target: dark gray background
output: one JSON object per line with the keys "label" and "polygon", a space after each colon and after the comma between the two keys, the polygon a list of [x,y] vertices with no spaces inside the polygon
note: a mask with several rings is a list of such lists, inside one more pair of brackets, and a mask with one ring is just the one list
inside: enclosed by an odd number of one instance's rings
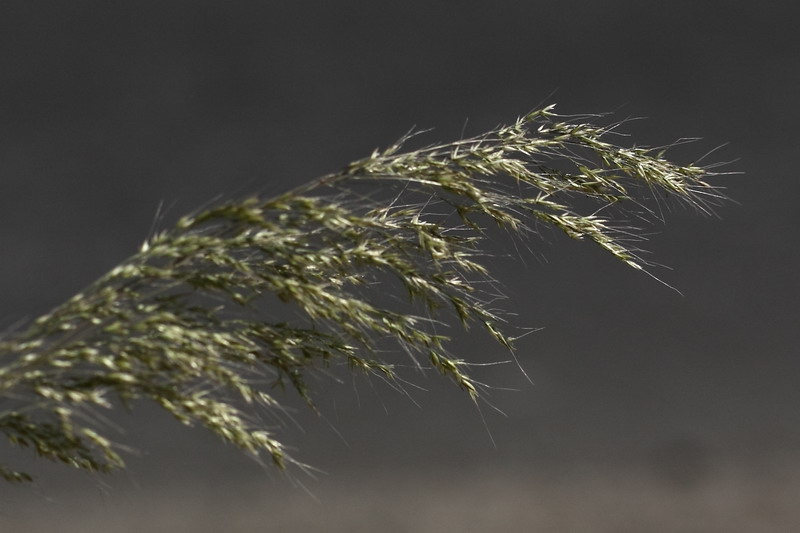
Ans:
{"label": "dark gray background", "polygon": [[[325,418],[318,420],[297,404],[297,416],[306,432],[288,427],[282,433],[300,458],[328,473],[316,481],[296,472],[294,482],[263,469],[198,430],[185,430],[148,406],[118,418],[140,454],[130,456],[130,473],[99,479],[32,462],[42,481],[34,488],[0,486],[0,529],[13,531],[266,531],[371,531],[524,530],[563,531],[790,531],[800,518],[790,497],[800,488],[800,403],[797,313],[797,176],[799,60],[795,10],[788,2],[270,2],[266,1],[56,2],[3,0],[0,11],[0,328],[37,316],[64,300],[134,251],[148,234],[161,201],[167,208],[167,221],[215,197],[259,190],[276,193],[335,169],[395,140],[412,126],[437,128],[425,139],[448,141],[512,120],[545,99],[564,113],[617,111],[614,118],[649,117],[625,126],[639,144],[664,144],[689,135],[705,139],[675,153],[685,163],[726,142],[712,159],[737,161],[724,168],[745,174],[719,178],[734,201],[718,209],[719,218],[703,218],[681,208],[671,212],[646,244],[654,259],[673,268],[654,271],[684,297],[604,256],[592,247],[550,234],[530,244],[544,259],[496,261],[520,325],[545,328],[518,343],[518,356],[536,385],[530,386],[513,366],[492,368],[483,375],[493,384],[519,392],[495,391],[491,399],[508,417],[482,409],[494,446],[480,415],[463,394],[432,376],[418,379],[417,403],[367,380],[321,384]],[[454,344],[467,359],[497,349],[479,334]],[[317,503],[295,485],[298,480],[320,499]]]}

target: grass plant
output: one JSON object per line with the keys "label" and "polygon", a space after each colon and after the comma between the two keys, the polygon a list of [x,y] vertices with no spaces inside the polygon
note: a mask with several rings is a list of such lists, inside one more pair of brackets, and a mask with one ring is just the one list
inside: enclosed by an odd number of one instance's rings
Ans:
{"label": "grass plant", "polygon": [[[86,470],[104,472],[125,466],[118,445],[112,441],[101,411],[147,398],[185,424],[202,426],[249,453],[271,459],[280,468],[293,461],[274,432],[255,412],[281,409],[280,388],[294,389],[313,407],[314,395],[308,376],[330,365],[342,364],[395,381],[404,351],[419,368],[435,368],[475,399],[483,387],[471,376],[468,362],[448,351],[444,325],[479,326],[510,351],[514,341],[503,313],[498,309],[492,275],[486,268],[487,240],[495,225],[514,235],[536,234],[545,226],[557,227],[571,237],[592,242],[635,270],[649,271],[637,247],[642,232],[631,221],[659,217],[660,196],[667,194],[705,212],[722,196],[708,181],[714,166],[680,165],[665,158],[666,148],[625,147],[613,142],[619,124],[596,126],[599,116],[560,116],[551,105],[474,138],[404,151],[410,135],[388,148],[274,198],[250,197],[220,203],[180,219],[174,227],[155,233],[133,255],[66,302],[22,328],[0,336],[0,430],[12,444],[33,449],[39,456]],[[31,475],[3,464],[0,473],[8,481],[31,480]],[[276,308],[291,309],[291,319],[277,319]]]}

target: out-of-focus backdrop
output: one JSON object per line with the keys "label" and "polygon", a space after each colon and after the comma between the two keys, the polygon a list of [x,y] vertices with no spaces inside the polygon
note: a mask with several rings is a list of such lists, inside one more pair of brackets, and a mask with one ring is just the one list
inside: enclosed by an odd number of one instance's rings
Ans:
{"label": "out-of-focus backdrop", "polygon": [[[536,257],[496,261],[519,324],[542,329],[518,342],[518,357],[535,384],[530,385],[514,365],[487,368],[482,376],[497,388],[490,399],[506,416],[483,406],[480,413],[456,387],[432,375],[419,377],[413,400],[367,379],[319,383],[322,418],[294,402],[299,428],[289,425],[280,432],[298,457],[322,471],[313,478],[296,471],[289,479],[259,465],[200,430],[183,428],[146,403],[115,418],[132,450],[127,473],[93,477],[35,461],[2,443],[3,458],[22,457],[39,477],[35,486],[0,486],[0,532],[508,531],[585,532],[789,532],[800,528],[800,359],[798,355],[798,166],[800,72],[796,6],[788,2],[517,1],[403,2],[136,1],[132,2],[2,0],[0,18],[0,328],[48,311],[133,252],[146,237],[162,203],[166,222],[216,197],[256,191],[278,192],[335,169],[394,141],[413,126],[436,129],[424,139],[441,142],[481,132],[548,101],[564,113],[615,111],[614,119],[648,117],[625,125],[633,143],[659,145],[690,136],[705,139],[674,153],[685,163],[724,143],[707,161],[737,159],[724,169],[745,174],[719,178],[733,199],[709,219],[679,208],[666,214],[667,224],[651,227],[651,259],[671,266],[654,272],[683,293],[683,297],[584,244],[549,234],[530,243]],[[452,345],[466,358],[506,357],[478,332]]]}

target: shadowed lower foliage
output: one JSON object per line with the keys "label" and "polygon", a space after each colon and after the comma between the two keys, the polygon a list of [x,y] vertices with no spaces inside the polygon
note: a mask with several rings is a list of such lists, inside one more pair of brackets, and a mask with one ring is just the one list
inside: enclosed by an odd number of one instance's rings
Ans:
{"label": "shadowed lower foliage", "polygon": [[[665,192],[703,211],[722,195],[704,180],[713,173],[710,167],[676,165],[664,158],[664,149],[619,146],[607,140],[619,124],[601,128],[585,122],[596,117],[555,115],[552,106],[531,112],[515,122],[470,139],[403,152],[403,141],[278,197],[230,201],[180,219],[175,227],[154,235],[135,254],[67,302],[23,328],[0,337],[0,429],[13,444],[33,448],[40,456],[88,470],[105,471],[124,466],[117,447],[106,435],[97,409],[148,397],[188,425],[198,424],[254,455],[267,455],[281,468],[291,460],[269,427],[258,419],[256,408],[280,409],[274,387],[292,387],[313,406],[306,379],[309,372],[343,362],[353,370],[379,374],[389,381],[397,379],[398,361],[384,348],[390,340],[420,368],[436,368],[476,399],[482,386],[470,377],[467,363],[447,351],[442,323],[478,324],[509,350],[513,344],[501,312],[493,307],[498,295],[483,263],[487,227],[500,226],[512,234],[536,233],[540,226],[554,226],[574,238],[592,241],[628,265],[643,271],[647,264],[636,254],[637,230],[625,220],[656,216],[646,205]],[[0,472],[9,481],[31,479],[7,464]],[[278,321],[275,314],[292,316]]]}

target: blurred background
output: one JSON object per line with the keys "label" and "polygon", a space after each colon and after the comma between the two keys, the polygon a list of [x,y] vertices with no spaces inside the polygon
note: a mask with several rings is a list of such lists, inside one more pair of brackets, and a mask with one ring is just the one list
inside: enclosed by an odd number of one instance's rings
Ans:
{"label": "blurred background", "polygon": [[[33,486],[0,485],[0,532],[131,532],[379,531],[786,532],[800,528],[800,402],[798,340],[797,160],[800,76],[794,3],[605,1],[313,2],[138,0],[134,2],[2,0],[0,18],[0,329],[34,318],[65,300],[135,251],[150,231],[161,203],[168,222],[216,197],[259,191],[278,193],[388,145],[414,126],[435,129],[424,141],[449,141],[513,120],[545,100],[563,113],[615,112],[613,119],[648,117],[625,125],[633,144],[662,145],[686,136],[704,139],[674,153],[685,164],[726,143],[708,161],[737,160],[723,169],[743,173],[718,179],[732,199],[712,219],[678,208],[649,230],[652,259],[670,266],[653,271],[683,296],[589,246],[551,233],[530,242],[536,257],[497,259],[496,268],[520,325],[541,329],[518,342],[518,358],[534,383],[528,383],[514,364],[487,368],[481,377],[497,388],[489,399],[504,415],[484,405],[479,412],[457,388],[433,375],[420,376],[410,399],[370,379],[319,382],[321,418],[290,397],[297,423],[279,432],[298,458],[320,470],[313,478],[299,471],[286,476],[259,465],[200,430],[185,428],[146,403],[115,417],[133,450],[127,473],[93,477],[34,460],[2,443],[2,457],[19,459],[39,476]],[[508,358],[478,332],[455,341],[451,348],[468,359]]]}

